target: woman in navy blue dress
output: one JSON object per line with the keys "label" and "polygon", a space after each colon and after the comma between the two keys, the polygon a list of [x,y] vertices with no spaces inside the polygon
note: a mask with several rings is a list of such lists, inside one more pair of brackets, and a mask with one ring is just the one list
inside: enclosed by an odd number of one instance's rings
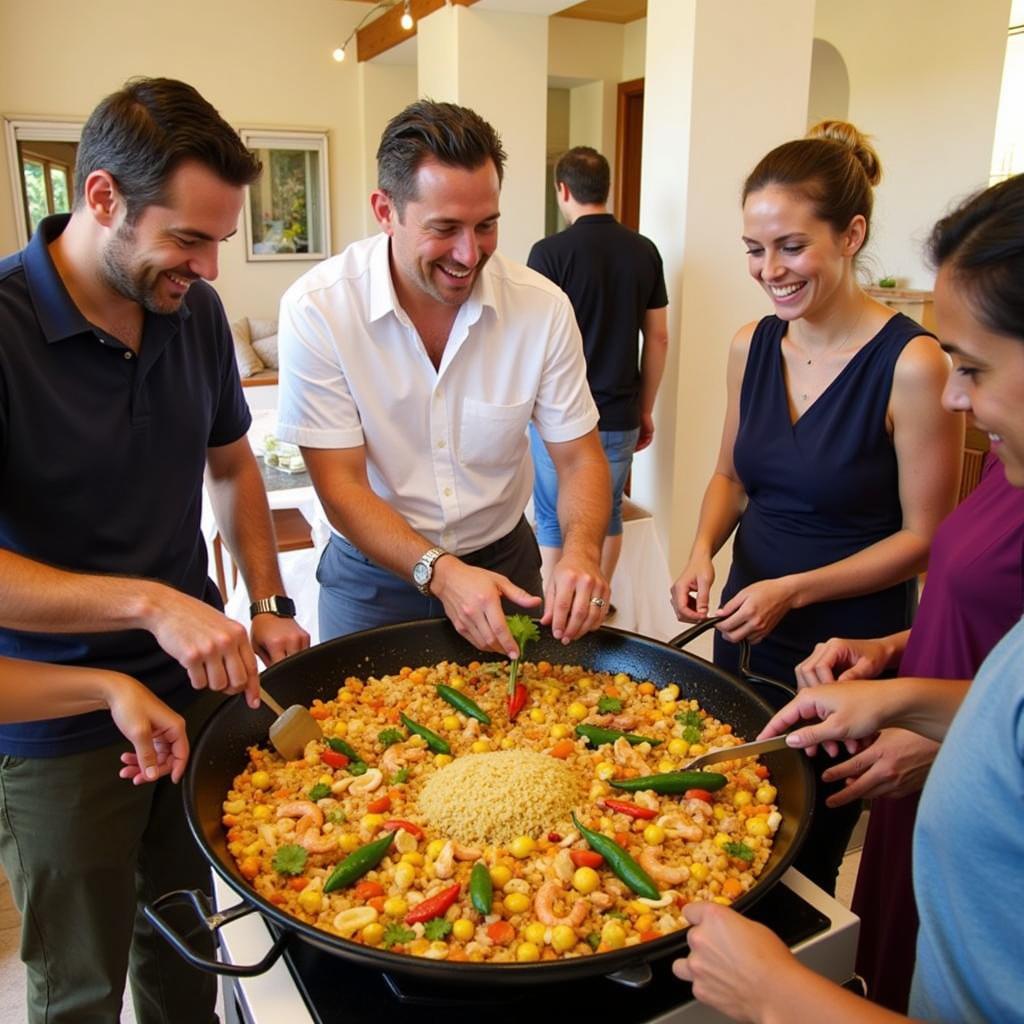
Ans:
{"label": "woman in navy blue dress", "polygon": [[[672,589],[673,604],[680,620],[695,622],[707,617],[714,574],[712,559],[734,530],[733,564],[721,597],[715,662],[735,671],[740,638],[753,642],[752,669],[792,683],[796,665],[829,636],[869,637],[908,628],[915,604],[917,574],[925,568],[932,536],[955,503],[963,432],[962,417],[944,411],[939,400],[949,366],[936,341],[911,320],[872,299],[858,286],[854,264],[869,235],[873,185],[881,178],[875,151],[851,124],[824,121],[804,139],[784,144],[762,158],[743,189],[743,233],[751,275],[772,300],[776,314],[740,328],[731,344],[728,366],[728,405],[717,467],[706,491],[690,560]],[[831,892],[858,807],[826,811],[823,791],[812,830],[796,866]]]}

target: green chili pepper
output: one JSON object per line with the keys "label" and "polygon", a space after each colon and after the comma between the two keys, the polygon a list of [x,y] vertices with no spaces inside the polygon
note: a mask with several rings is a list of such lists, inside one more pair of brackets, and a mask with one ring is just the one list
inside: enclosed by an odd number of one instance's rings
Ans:
{"label": "green chili pepper", "polygon": [[442,699],[464,714],[481,722],[486,725],[491,723],[491,717],[485,712],[470,698],[451,687],[442,684],[436,686],[436,692]]}
{"label": "green chili pepper", "polygon": [[337,865],[323,886],[323,891],[327,893],[349,886],[377,865],[388,852],[393,842],[395,833],[390,831],[379,838],[355,850]]}
{"label": "green chili pepper", "polygon": [[615,875],[639,896],[658,901],[662,896],[656,884],[634,859],[613,840],[606,835],[584,828],[573,813],[572,820],[574,825],[594,851],[602,855]]}
{"label": "green chili pepper", "polygon": [[608,729],[586,724],[578,724],[575,729],[576,734],[584,738],[593,746],[597,746],[614,743],[618,738],[624,738],[632,745],[636,745],[647,742],[653,747],[661,744],[661,740],[634,734],[626,733],[620,730]]}
{"label": "green chili pepper", "polygon": [[451,749],[448,743],[440,736],[429,729],[415,722],[403,713],[400,716],[402,722],[409,731],[420,736],[426,741],[429,748],[436,753],[451,754]]}
{"label": "green chili pepper", "polygon": [[486,916],[491,913],[493,902],[493,884],[488,867],[484,862],[478,861],[473,867],[470,878],[470,896],[473,907],[481,914]]}
{"label": "green chili pepper", "polygon": [[677,794],[692,789],[703,789],[711,792],[722,788],[728,781],[725,775],[714,772],[690,771],[678,771],[628,779],[609,780],[611,785],[619,789],[634,792],[644,790],[650,790],[659,794]]}
{"label": "green chili pepper", "polygon": [[332,737],[325,740],[326,744],[334,751],[345,755],[352,761],[362,761],[361,756],[344,740]]}

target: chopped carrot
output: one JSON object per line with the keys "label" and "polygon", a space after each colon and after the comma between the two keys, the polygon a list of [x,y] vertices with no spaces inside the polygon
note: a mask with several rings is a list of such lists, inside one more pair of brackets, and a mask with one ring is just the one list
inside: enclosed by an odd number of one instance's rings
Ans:
{"label": "chopped carrot", "polygon": [[576,748],[575,742],[570,739],[566,738],[556,742],[550,751],[550,755],[559,759],[564,759],[570,757]]}
{"label": "chopped carrot", "polygon": [[732,725],[727,723],[720,725],[719,730],[721,734],[732,734]]}
{"label": "chopped carrot", "polygon": [[751,814],[769,816],[772,812],[772,807],[768,805],[754,805]]}
{"label": "chopped carrot", "polygon": [[355,885],[354,893],[357,899],[365,901],[373,897],[385,895],[385,889],[380,883],[370,880],[362,880]]}
{"label": "chopped carrot", "polygon": [[249,856],[244,859],[239,866],[240,873],[246,878],[250,880],[254,879],[260,872],[262,864],[259,857],[253,856]]}
{"label": "chopped carrot", "polygon": [[604,693],[608,696],[614,698],[620,697],[620,690],[615,685],[611,684],[604,687]]}
{"label": "chopped carrot", "polygon": [[389,810],[391,806],[391,798],[387,793],[382,796],[368,802],[367,807],[368,812],[373,813],[380,813]]}
{"label": "chopped carrot", "polygon": [[470,671],[474,672],[478,671],[481,667],[481,661],[473,660],[467,666]]}
{"label": "chopped carrot", "polygon": [[629,846],[630,836],[628,832],[618,832],[613,836],[614,840],[620,847],[625,848]]}
{"label": "chopped carrot", "polygon": [[330,710],[324,705],[314,705],[310,710],[310,716],[316,720],[322,720],[330,717]]}
{"label": "chopped carrot", "polygon": [[509,922],[500,920],[488,925],[487,934],[491,941],[500,945],[506,945],[514,940],[516,934],[516,930]]}
{"label": "chopped carrot", "polygon": [[274,891],[276,892],[271,893],[268,898],[270,902],[276,905],[283,905],[286,901],[286,895],[283,893]]}
{"label": "chopped carrot", "polygon": [[743,893],[743,888],[740,882],[734,878],[727,878],[722,885],[722,895],[732,900],[736,899]]}
{"label": "chopped carrot", "polygon": [[412,673],[412,668],[408,666],[403,666],[399,672],[399,676],[404,679],[408,677]]}
{"label": "chopped carrot", "polygon": [[[243,835],[242,829],[236,825],[230,827],[226,837],[230,841],[237,841],[241,839]],[[225,815],[225,817],[234,817],[232,816]]]}
{"label": "chopped carrot", "polygon": [[371,907],[379,913],[383,913],[386,900],[385,896],[381,895],[372,898],[366,901],[367,905]]}
{"label": "chopped carrot", "polygon": [[640,933],[640,941],[643,942],[653,941],[661,937],[661,932],[654,930],[648,930]]}
{"label": "chopped carrot", "polygon": [[288,880],[288,887],[292,890],[297,892],[303,890],[309,883],[309,879],[305,877],[294,877]]}
{"label": "chopped carrot", "polygon": [[643,695],[652,695],[655,691],[655,686],[649,682],[645,682],[638,685],[637,690],[638,694]]}
{"label": "chopped carrot", "polygon": [[754,768],[755,773],[759,779],[766,779],[769,775],[769,770],[765,765],[757,764]]}
{"label": "chopped carrot", "polygon": [[289,787],[282,787],[273,794],[275,798],[279,799],[283,799],[289,796],[292,792]]}
{"label": "chopped carrot", "polygon": [[537,672],[542,676],[550,676],[552,669],[551,663],[545,660],[542,660],[536,663]]}
{"label": "chopped carrot", "polygon": [[238,816],[231,814],[226,814],[222,816],[222,824],[227,827],[231,827],[237,825],[239,822]]}
{"label": "chopped carrot", "polygon": [[603,856],[595,851],[589,850],[570,850],[570,858],[576,867],[585,867],[598,868],[603,864],[604,860]]}

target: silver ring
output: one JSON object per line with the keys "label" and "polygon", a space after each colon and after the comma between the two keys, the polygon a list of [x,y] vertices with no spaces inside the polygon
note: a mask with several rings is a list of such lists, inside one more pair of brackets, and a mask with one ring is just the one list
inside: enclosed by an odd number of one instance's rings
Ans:
{"label": "silver ring", "polygon": [[590,603],[595,606],[601,608],[605,606],[606,602],[603,598],[597,597],[591,597]]}

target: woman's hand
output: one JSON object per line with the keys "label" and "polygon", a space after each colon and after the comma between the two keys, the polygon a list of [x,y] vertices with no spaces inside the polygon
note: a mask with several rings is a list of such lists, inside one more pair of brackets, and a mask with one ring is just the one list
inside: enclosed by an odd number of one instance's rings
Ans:
{"label": "woman's hand", "polygon": [[798,689],[840,681],[877,678],[889,665],[891,651],[881,639],[858,639],[832,638],[816,645],[811,655],[795,667]]}
{"label": "woman's hand", "polygon": [[689,562],[671,588],[671,603],[678,620],[686,622],[700,622],[708,616],[710,590],[715,578],[715,572],[711,557],[702,555],[691,555]]}
{"label": "woman's hand", "polygon": [[752,643],[760,641],[771,632],[786,613],[793,607],[796,596],[796,588],[789,577],[781,577],[754,583],[742,589],[714,614],[724,618],[716,627],[728,641],[735,643],[745,639]]}
{"label": "woman's hand", "polygon": [[902,797],[921,790],[939,748],[938,743],[907,730],[895,728],[882,729],[875,741],[847,760],[828,769],[821,775],[824,782],[845,781],[845,789],[827,799],[827,806],[838,807],[854,801],[879,797]]}
{"label": "woman's hand", "polygon": [[115,725],[134,747],[134,751],[120,755],[123,766],[118,775],[138,785],[153,781],[169,774],[173,782],[178,782],[184,773],[189,751],[185,720],[140,683],[129,677],[118,674],[104,692],[104,700],[108,705]]}
{"label": "woman's hand", "polygon": [[732,910],[712,903],[691,903],[684,908],[684,914],[691,926],[687,933],[690,955],[673,963],[672,970],[677,977],[692,983],[694,996],[732,1019],[739,1021],[758,1021],[762,1019],[770,991],[783,988],[782,978],[800,966],[782,941],[763,925],[751,921]]}

